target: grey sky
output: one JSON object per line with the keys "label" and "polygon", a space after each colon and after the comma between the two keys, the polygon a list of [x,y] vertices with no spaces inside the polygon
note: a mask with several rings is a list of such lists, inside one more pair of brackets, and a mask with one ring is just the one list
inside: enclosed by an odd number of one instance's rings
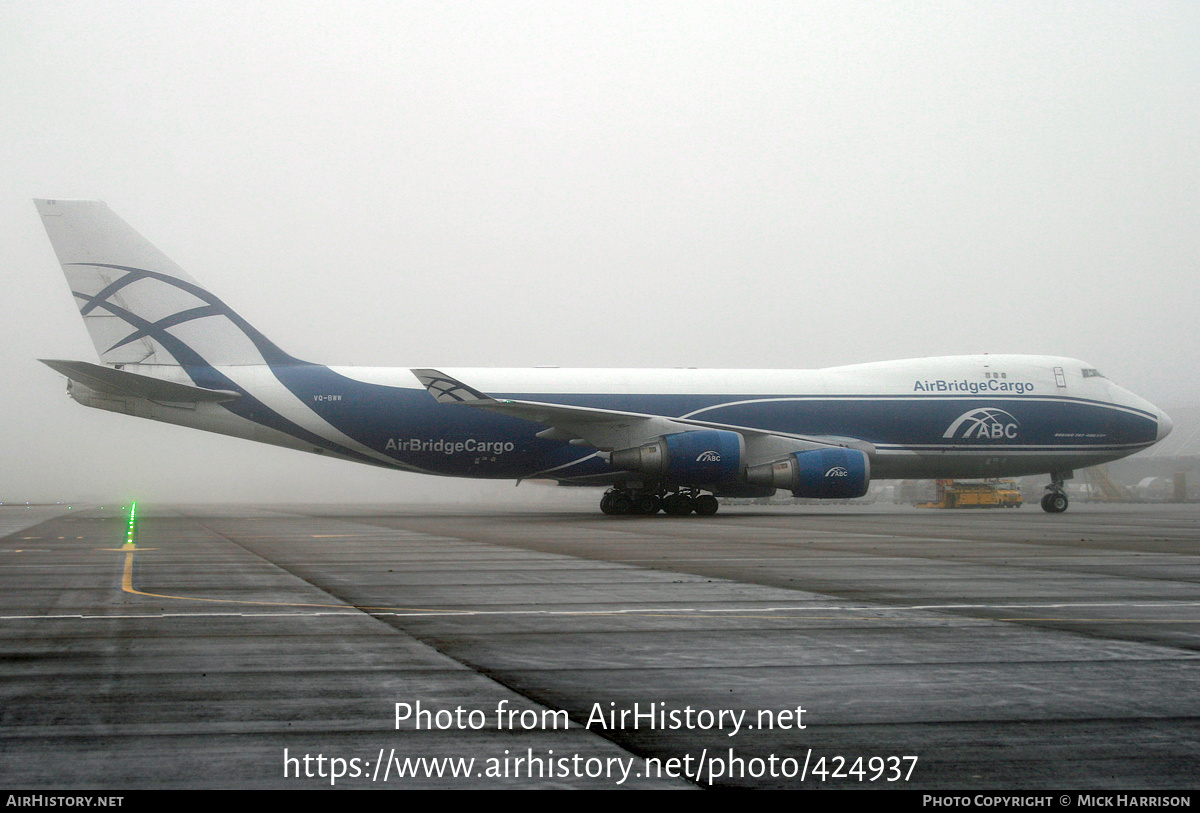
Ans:
{"label": "grey sky", "polygon": [[958,352],[1039,352],[1078,356],[1162,407],[1195,402],[1200,350],[1194,325],[1200,272],[1200,4],[1180,3],[296,3],[0,2],[0,45],[3,265],[17,304],[3,321],[0,499],[146,494],[159,499],[398,499],[435,494],[449,485],[88,410],[63,396],[63,379],[34,358],[95,358],[30,200],[38,196],[100,198],[282,347],[317,362],[382,365],[809,367]]}

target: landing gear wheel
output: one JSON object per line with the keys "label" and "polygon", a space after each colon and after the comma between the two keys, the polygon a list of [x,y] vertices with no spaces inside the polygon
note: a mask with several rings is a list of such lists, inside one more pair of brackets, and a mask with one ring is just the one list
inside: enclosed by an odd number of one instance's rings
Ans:
{"label": "landing gear wheel", "polygon": [[668,496],[663,501],[663,509],[665,513],[671,516],[685,516],[693,512],[693,499],[687,494],[676,493]]}
{"label": "landing gear wheel", "polygon": [[1069,503],[1066,492],[1065,481],[1073,477],[1073,472],[1069,471],[1050,471],[1051,483],[1046,488],[1046,492],[1041,501],[1041,508],[1048,513],[1061,513],[1067,510]]}
{"label": "landing gear wheel", "polygon": [[629,514],[633,507],[633,502],[629,496],[622,492],[613,491],[608,493],[602,498],[600,507],[603,513],[611,515],[622,515]]}
{"label": "landing gear wheel", "polygon": [[694,499],[694,510],[697,515],[702,516],[711,516],[716,514],[719,508],[719,503],[713,495],[705,494],[699,496]]}
{"label": "landing gear wheel", "polygon": [[656,514],[659,510],[661,506],[660,500],[656,496],[648,494],[643,494],[636,497],[632,503],[632,513],[639,515],[650,516]]}
{"label": "landing gear wheel", "polygon": [[1041,508],[1048,513],[1061,513],[1067,510],[1069,503],[1067,496],[1062,493],[1051,492],[1044,495],[1041,501]]}

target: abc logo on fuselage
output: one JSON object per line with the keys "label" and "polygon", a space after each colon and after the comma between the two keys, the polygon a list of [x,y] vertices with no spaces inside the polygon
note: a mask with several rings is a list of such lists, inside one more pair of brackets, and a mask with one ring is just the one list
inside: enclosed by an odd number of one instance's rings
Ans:
{"label": "abc logo on fuselage", "polygon": [[1019,424],[1015,417],[1003,409],[991,407],[984,407],[971,410],[958,417],[943,434],[943,438],[981,439],[987,440],[1016,439]]}

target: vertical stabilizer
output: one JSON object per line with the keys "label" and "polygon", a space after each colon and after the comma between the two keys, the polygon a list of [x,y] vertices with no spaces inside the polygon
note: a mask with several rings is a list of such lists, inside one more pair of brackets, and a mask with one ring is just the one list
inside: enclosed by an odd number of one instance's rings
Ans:
{"label": "vertical stabilizer", "polygon": [[192,278],[100,201],[35,200],[36,206],[101,361],[107,364],[161,364],[194,367],[229,365],[297,363]]}

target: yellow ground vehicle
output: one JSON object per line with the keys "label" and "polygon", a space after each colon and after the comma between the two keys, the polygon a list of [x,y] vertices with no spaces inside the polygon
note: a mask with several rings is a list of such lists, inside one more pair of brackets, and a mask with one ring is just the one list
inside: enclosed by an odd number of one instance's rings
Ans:
{"label": "yellow ground vehicle", "polygon": [[952,480],[937,480],[937,498],[933,503],[926,503],[926,507],[945,508],[1016,508],[1021,506],[1023,501],[1020,490],[1013,480],[1000,480],[984,482],[959,482]]}

